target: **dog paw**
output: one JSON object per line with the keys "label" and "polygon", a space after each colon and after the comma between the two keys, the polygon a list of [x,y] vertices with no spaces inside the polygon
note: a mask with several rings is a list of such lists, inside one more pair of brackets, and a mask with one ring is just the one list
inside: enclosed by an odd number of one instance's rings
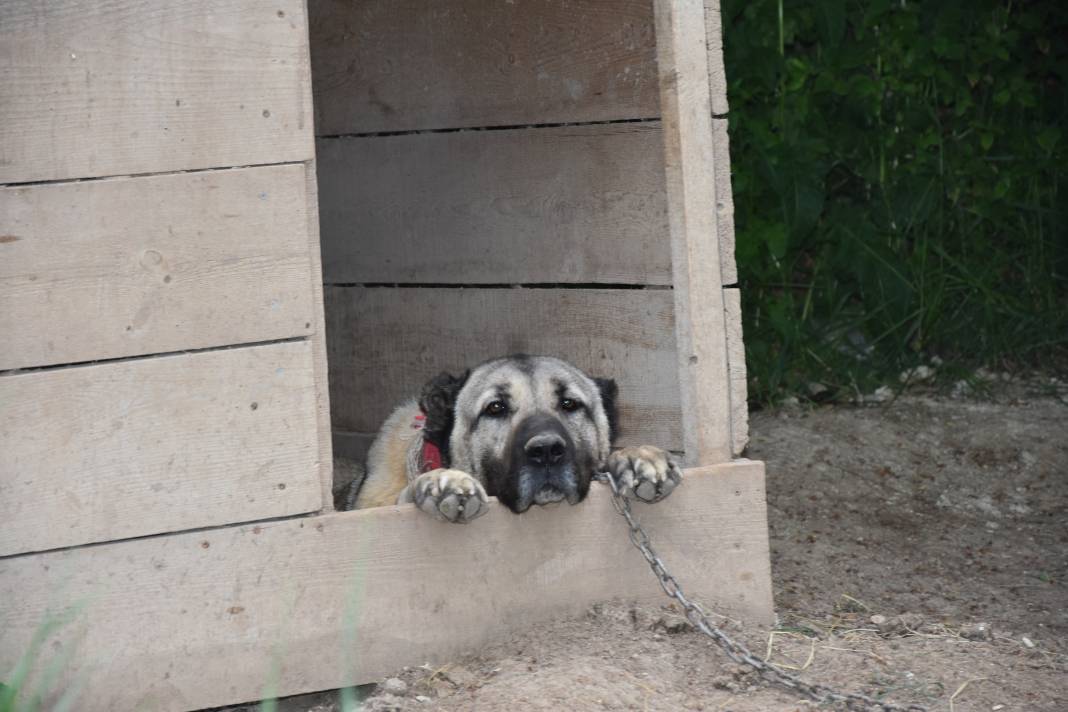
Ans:
{"label": "dog paw", "polygon": [[482,486],[474,477],[462,471],[453,469],[438,469],[420,475],[411,485],[411,499],[419,509],[439,519],[456,523],[466,523],[485,513],[487,509],[487,496]]}
{"label": "dog paw", "polygon": [[670,453],[654,446],[624,447],[609,454],[607,468],[624,496],[633,497],[646,502],[655,502],[666,498],[681,482],[681,471]]}

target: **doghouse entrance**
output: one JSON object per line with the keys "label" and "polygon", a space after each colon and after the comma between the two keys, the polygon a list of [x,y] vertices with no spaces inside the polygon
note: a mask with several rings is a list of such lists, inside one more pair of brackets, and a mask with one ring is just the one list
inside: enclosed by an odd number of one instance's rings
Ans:
{"label": "doghouse entrance", "polygon": [[668,217],[652,3],[466,2],[322,2],[309,5],[316,122],[317,170],[333,440],[337,455],[360,459],[389,411],[442,369],[458,372],[487,358],[516,352],[557,354],[594,375],[615,377],[621,392],[621,444],[652,443],[677,451],[683,448]]}

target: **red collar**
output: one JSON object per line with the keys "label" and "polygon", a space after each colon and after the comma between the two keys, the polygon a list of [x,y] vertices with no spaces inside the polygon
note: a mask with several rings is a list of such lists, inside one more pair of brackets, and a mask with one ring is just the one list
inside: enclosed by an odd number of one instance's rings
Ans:
{"label": "red collar", "polygon": [[[421,453],[419,469],[421,474],[443,467],[443,458],[440,448],[435,444],[426,440],[424,436]],[[411,428],[418,430],[422,430],[425,424],[426,414],[421,411],[416,415]]]}

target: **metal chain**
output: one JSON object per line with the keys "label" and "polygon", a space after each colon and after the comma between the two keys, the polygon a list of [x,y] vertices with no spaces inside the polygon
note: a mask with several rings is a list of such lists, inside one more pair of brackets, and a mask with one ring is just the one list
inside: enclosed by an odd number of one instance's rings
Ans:
{"label": "metal chain", "polygon": [[628,522],[630,540],[645,558],[666,594],[677,601],[684,609],[687,620],[699,630],[713,640],[733,661],[753,667],[765,680],[784,687],[821,704],[843,703],[847,709],[868,712],[875,709],[884,712],[927,712],[925,707],[918,705],[903,706],[877,700],[858,693],[842,693],[823,685],[804,681],[773,664],[753,655],[744,644],[735,641],[710,621],[700,606],[686,597],[677,581],[667,570],[653,548],[647,534],[632,514],[629,498],[622,494],[613,477],[607,473],[599,473],[595,478],[610,485],[614,509]]}

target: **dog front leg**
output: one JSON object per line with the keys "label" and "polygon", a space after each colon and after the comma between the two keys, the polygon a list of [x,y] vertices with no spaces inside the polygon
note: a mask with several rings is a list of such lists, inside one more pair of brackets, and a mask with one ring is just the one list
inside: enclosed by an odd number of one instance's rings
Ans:
{"label": "dog front leg", "polygon": [[418,508],[436,518],[453,523],[466,523],[486,513],[488,497],[482,485],[470,474],[454,469],[436,469],[419,476],[400,492],[397,503],[414,503]]}

